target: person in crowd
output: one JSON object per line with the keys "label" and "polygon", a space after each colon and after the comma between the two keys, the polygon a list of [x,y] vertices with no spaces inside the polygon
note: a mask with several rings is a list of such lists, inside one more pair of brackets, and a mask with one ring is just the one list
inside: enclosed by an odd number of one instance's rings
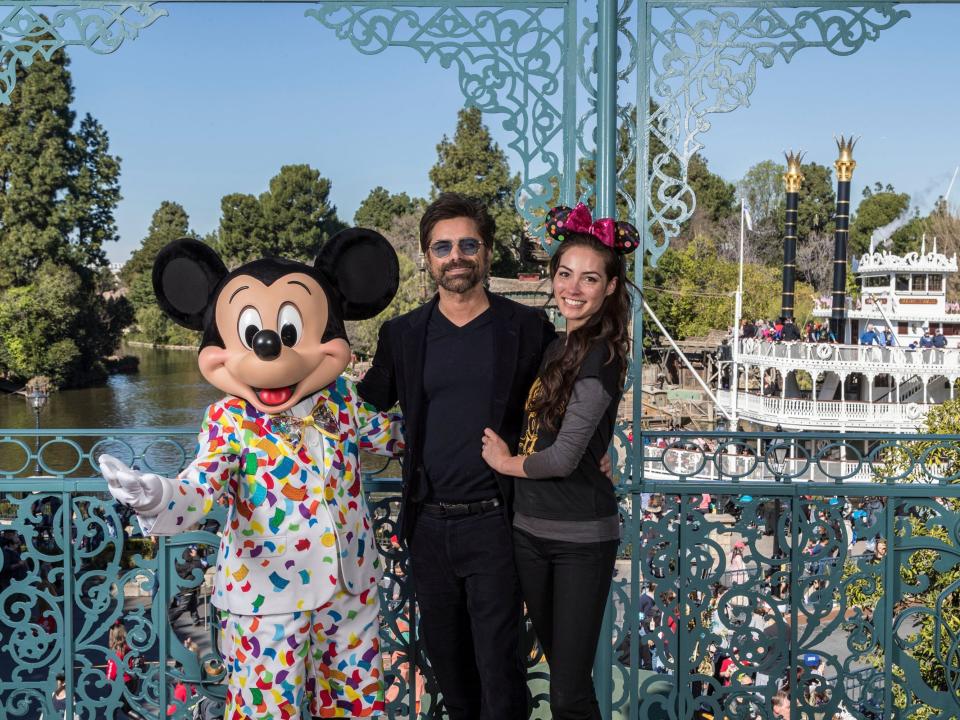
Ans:
{"label": "person in crowd", "polygon": [[740,335],[741,338],[754,338],[757,334],[757,327],[747,319],[743,319],[741,322]]}
{"label": "person in crowd", "polygon": [[920,338],[919,345],[920,348],[933,348],[933,339],[928,329],[924,329],[922,337]]}
{"label": "person in crowd", "polygon": [[628,364],[630,300],[624,255],[639,247],[639,233],[631,225],[608,220],[592,221],[589,210],[582,204],[573,209],[562,207],[550,211],[546,223],[548,235],[561,242],[550,263],[554,299],[566,322],[567,333],[548,347],[538,376],[528,396],[524,430],[517,455],[490,427],[484,431],[482,456],[496,473],[517,478],[515,487],[514,548],[523,594],[535,630],[545,651],[551,674],[550,703],[553,719],[601,718],[591,674],[619,542],[620,524],[615,490],[599,464],[611,439]]}
{"label": "person in crowd", "polygon": [[941,330],[938,330],[932,340],[932,346],[939,349],[943,349],[947,347],[947,341]]}
{"label": "person in crowd", "polygon": [[789,691],[780,691],[773,696],[772,705],[773,716],[779,720],[790,720],[791,715],[790,696]]}
{"label": "person in crowd", "polygon": [[793,342],[801,339],[800,331],[796,326],[792,318],[786,318],[783,323],[783,329],[781,335],[781,339],[784,341]]}
{"label": "person in crowd", "polygon": [[883,337],[884,345],[893,347],[896,343],[894,336],[891,329],[888,327],[883,330]]}
{"label": "person in crowd", "polygon": [[67,694],[65,682],[65,676],[62,672],[56,675],[54,691],[53,689],[51,696],[51,704],[54,714],[54,718],[61,720],[65,717],[67,702]]}
{"label": "person in crowd", "polygon": [[868,324],[866,328],[859,338],[860,345],[865,345],[880,344],[875,330],[873,324]]}

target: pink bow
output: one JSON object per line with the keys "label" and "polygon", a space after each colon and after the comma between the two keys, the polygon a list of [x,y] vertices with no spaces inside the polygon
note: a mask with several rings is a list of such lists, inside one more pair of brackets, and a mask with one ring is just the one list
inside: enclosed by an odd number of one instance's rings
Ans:
{"label": "pink bow", "polygon": [[579,232],[592,235],[605,245],[611,248],[615,248],[616,224],[612,218],[602,218],[594,222],[589,208],[584,203],[579,203],[563,222],[564,229],[574,232]]}

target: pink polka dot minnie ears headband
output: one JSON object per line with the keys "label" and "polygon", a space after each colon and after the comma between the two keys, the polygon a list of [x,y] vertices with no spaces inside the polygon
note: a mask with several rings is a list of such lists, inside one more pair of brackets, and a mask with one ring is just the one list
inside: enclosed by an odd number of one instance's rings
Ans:
{"label": "pink polka dot minnie ears headband", "polygon": [[617,222],[611,218],[601,218],[594,221],[589,208],[581,202],[574,209],[564,206],[555,207],[548,213],[545,224],[547,236],[561,243],[567,234],[572,232],[592,235],[602,243],[620,254],[628,254],[640,247],[640,234],[635,226],[627,222]]}

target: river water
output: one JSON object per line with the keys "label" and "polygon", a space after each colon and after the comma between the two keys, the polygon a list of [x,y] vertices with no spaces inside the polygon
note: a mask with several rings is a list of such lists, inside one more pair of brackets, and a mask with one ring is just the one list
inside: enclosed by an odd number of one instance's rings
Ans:
{"label": "river water", "polygon": [[[104,386],[54,392],[40,413],[41,429],[62,429],[65,440],[42,436],[41,464],[31,456],[37,442],[33,432],[35,416],[32,408],[22,395],[0,395],[0,429],[11,434],[10,438],[0,438],[0,475],[7,478],[64,474],[69,477],[97,477],[100,470],[90,461],[106,451],[129,463],[158,472],[174,472],[192,450],[206,407],[223,396],[222,392],[209,385],[199,373],[196,351],[155,349],[147,347],[123,346],[120,353],[137,356],[140,361],[138,373],[112,375]],[[156,431],[156,435],[105,439],[106,433],[98,437],[79,436],[70,430],[93,430],[104,429]]]}
{"label": "river water", "polygon": [[[139,372],[132,374],[111,376],[105,386],[55,392],[40,413],[41,428],[122,428],[129,429],[174,428],[178,430],[197,431],[206,406],[223,396],[222,392],[209,385],[199,373],[196,351],[156,349],[123,345],[119,353],[139,357]],[[0,429],[29,429],[34,427],[35,415],[28,402],[20,395],[1,395],[0,400]]]}

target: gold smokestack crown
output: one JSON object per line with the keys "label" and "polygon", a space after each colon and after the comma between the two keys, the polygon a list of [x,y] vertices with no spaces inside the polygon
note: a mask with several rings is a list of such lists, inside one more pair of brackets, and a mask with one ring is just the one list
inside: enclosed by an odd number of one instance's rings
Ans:
{"label": "gold smokestack crown", "polygon": [[856,166],[856,162],[853,159],[852,153],[857,140],[851,136],[846,139],[842,134],[839,139],[835,138],[838,148],[839,156],[835,164],[839,182],[849,182],[852,178],[852,173]]}
{"label": "gold smokestack crown", "polygon": [[787,162],[787,171],[783,177],[787,193],[792,193],[799,192],[804,177],[801,171],[801,165],[804,154],[803,152],[795,153],[789,151],[784,154]]}

